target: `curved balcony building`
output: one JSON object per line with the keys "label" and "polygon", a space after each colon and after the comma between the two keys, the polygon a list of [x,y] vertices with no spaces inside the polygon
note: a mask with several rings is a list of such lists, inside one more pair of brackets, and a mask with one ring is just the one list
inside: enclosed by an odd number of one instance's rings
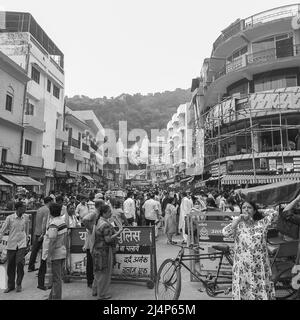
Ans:
{"label": "curved balcony building", "polygon": [[300,179],[300,5],[296,4],[277,8],[262,12],[245,19],[238,19],[222,32],[221,36],[214,42],[211,57],[204,60],[199,80],[199,86],[195,93],[193,101],[201,119],[200,123],[205,133],[204,147],[205,151],[204,172],[218,177],[221,184],[256,184],[273,182],[285,179]]}

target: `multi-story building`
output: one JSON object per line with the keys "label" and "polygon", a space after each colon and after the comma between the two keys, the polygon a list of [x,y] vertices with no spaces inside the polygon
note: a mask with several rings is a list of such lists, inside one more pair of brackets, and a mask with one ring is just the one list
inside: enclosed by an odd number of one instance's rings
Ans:
{"label": "multi-story building", "polygon": [[214,43],[211,58],[205,59],[198,82],[192,101],[196,111],[195,116],[198,121],[199,129],[204,130],[204,146],[205,150],[204,167],[204,174],[213,179],[217,177],[218,184],[263,184],[288,178],[293,179],[299,179],[300,164],[300,67],[300,26],[299,21],[300,5],[289,5],[259,13],[245,19],[239,19],[226,28]]}
{"label": "multi-story building", "polygon": [[172,118],[167,125],[165,145],[163,158],[166,165],[167,165],[167,170],[165,167],[161,173],[162,176],[168,176],[167,182],[170,183],[184,181],[195,174],[195,166],[196,150],[194,141],[195,137],[194,122],[195,124],[194,114],[192,104],[190,102],[179,105],[177,112],[173,114]]}
{"label": "multi-story building", "polygon": [[82,182],[94,182],[97,184],[102,182],[103,168],[103,154],[101,149],[103,145],[104,135],[104,131],[103,127],[93,111],[90,110],[74,111],[66,106],[65,113],[65,128],[68,133],[68,142],[63,145],[62,154],[61,150],[57,150],[57,160],[62,158],[62,165],[64,165],[64,173],[57,174],[57,183],[61,189],[65,189],[70,191],[74,188],[78,189],[78,185]]}
{"label": "multi-story building", "polygon": [[24,126],[23,121],[25,108],[24,105],[26,90],[26,83],[30,80],[23,69],[7,56],[0,51],[0,124],[0,202],[7,200],[13,191],[10,186],[38,186],[40,183],[28,177],[27,170],[21,164],[22,144],[24,132]]}
{"label": "multi-story building", "polygon": [[1,160],[1,164],[4,162],[8,162],[16,164],[20,164],[21,144],[23,128],[24,100],[26,89],[25,90],[26,84],[29,80],[24,70],[8,57],[0,51],[0,82],[1,86],[0,95],[0,140]]}
{"label": "multi-story building", "polygon": [[72,114],[78,118],[83,120],[87,124],[89,128],[82,136],[82,147],[84,151],[90,152],[90,159],[86,158],[83,164],[82,172],[87,176],[92,176],[92,178],[100,182],[103,175],[103,144],[105,135],[105,131],[102,125],[99,120],[95,114],[92,110],[81,110],[79,111],[72,111]]}
{"label": "multi-story building", "polygon": [[55,154],[55,150],[61,149],[63,143],[67,137],[62,128],[64,109],[64,55],[35,20],[31,14],[22,12],[1,12],[0,20],[0,49],[24,69],[26,73],[31,79],[27,86],[23,124],[24,128],[22,155],[21,164],[28,167],[28,172],[31,177],[36,178],[44,183],[46,194],[54,187],[54,169],[56,169]]}

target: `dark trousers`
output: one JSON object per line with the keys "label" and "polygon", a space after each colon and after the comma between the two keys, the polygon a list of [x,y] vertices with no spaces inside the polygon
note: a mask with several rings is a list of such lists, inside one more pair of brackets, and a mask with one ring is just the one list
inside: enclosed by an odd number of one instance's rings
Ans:
{"label": "dark trousers", "polygon": [[10,289],[14,289],[15,287],[15,280],[16,272],[17,270],[17,274],[16,285],[19,286],[23,283],[22,282],[24,276],[24,272],[25,258],[26,248],[17,249],[15,250],[7,250],[7,266],[8,288]]}
{"label": "dark trousers", "polygon": [[134,218],[127,218],[128,225],[131,226],[132,226],[133,222],[134,222]]}
{"label": "dark trousers", "polygon": [[62,298],[62,275],[65,259],[60,259],[56,260],[52,260],[51,264],[52,266],[52,286],[51,291],[49,295],[49,300],[61,300]]}
{"label": "dark trousers", "polygon": [[145,219],[146,226],[154,226],[155,224],[155,220]]}
{"label": "dark trousers", "polygon": [[35,236],[32,247],[31,252],[28,268],[29,269],[34,270],[35,268],[35,264],[37,255],[39,251],[42,247],[42,245],[43,241],[39,241],[40,235],[35,235]]}
{"label": "dark trousers", "polygon": [[89,248],[88,250],[87,248],[86,252],[87,262],[86,266],[86,270],[87,284],[92,286],[94,278],[93,265],[93,261],[92,256]]}
{"label": "dark trousers", "polygon": [[42,258],[40,265],[38,273],[38,286],[44,287],[46,271],[47,271],[47,264],[46,260],[43,260]]}

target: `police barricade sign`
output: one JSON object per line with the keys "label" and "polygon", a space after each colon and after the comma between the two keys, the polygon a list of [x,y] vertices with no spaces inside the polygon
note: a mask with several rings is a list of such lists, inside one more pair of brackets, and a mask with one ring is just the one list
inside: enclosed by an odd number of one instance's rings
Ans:
{"label": "police barricade sign", "polygon": [[68,231],[69,234],[67,248],[67,264],[66,262],[67,275],[65,278],[65,280],[71,277],[80,277],[84,278],[86,275],[86,267],[87,261],[86,254],[82,249],[84,245],[87,236],[87,232],[85,228],[81,227],[75,228],[69,228]]}
{"label": "police barricade sign", "polygon": [[[196,253],[200,253],[199,259],[191,261],[191,270],[195,273],[202,274],[200,275],[216,274],[219,266],[219,259],[215,257],[216,250],[212,247],[218,245],[228,245],[231,252],[233,255],[233,238],[225,238],[222,233],[223,228],[232,221],[225,220],[225,217],[238,215],[234,212],[231,213],[218,211],[212,212],[208,212],[205,214],[199,214],[195,213],[188,215],[188,234],[189,244],[194,244],[199,246],[204,249]],[[226,259],[223,259],[222,266],[220,270],[220,274],[231,274],[232,268]],[[197,281],[197,279],[191,274],[190,281]],[[191,249],[191,253],[195,255],[195,251]],[[205,255],[205,258],[201,259],[201,254]]]}
{"label": "police barricade sign", "polygon": [[[115,252],[114,266],[112,272],[112,280],[122,280],[146,282],[149,288],[153,288],[157,271],[156,258],[155,235],[154,227],[124,227],[122,232],[117,239],[118,239]],[[86,275],[86,266],[87,262],[86,253],[83,252],[82,248],[86,240],[87,233],[85,228],[70,228],[69,231],[68,255],[67,260],[67,274],[65,277],[65,282],[70,278],[84,278]]]}
{"label": "police barricade sign", "polygon": [[113,279],[131,281],[139,281],[146,282],[149,288],[153,288],[157,272],[155,237],[155,227],[147,227],[139,226],[137,227],[124,227],[123,232],[119,235],[116,249],[115,262],[112,274]]}

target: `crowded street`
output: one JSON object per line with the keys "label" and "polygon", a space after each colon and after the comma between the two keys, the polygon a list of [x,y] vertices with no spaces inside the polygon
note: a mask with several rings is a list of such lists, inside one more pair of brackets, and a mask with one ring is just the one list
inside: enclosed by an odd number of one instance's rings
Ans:
{"label": "crowded street", "polygon": [[[197,0],[101,1],[89,0],[83,3],[52,0],[51,4],[35,0],[3,0],[0,9],[0,302],[47,300],[99,301],[110,306],[101,315],[129,315],[133,318],[142,304],[148,303],[151,315],[200,315],[195,301],[300,300],[300,4],[290,4],[283,0],[267,0],[255,3],[234,1],[201,3]],[[184,301],[180,305],[171,301]]]}

